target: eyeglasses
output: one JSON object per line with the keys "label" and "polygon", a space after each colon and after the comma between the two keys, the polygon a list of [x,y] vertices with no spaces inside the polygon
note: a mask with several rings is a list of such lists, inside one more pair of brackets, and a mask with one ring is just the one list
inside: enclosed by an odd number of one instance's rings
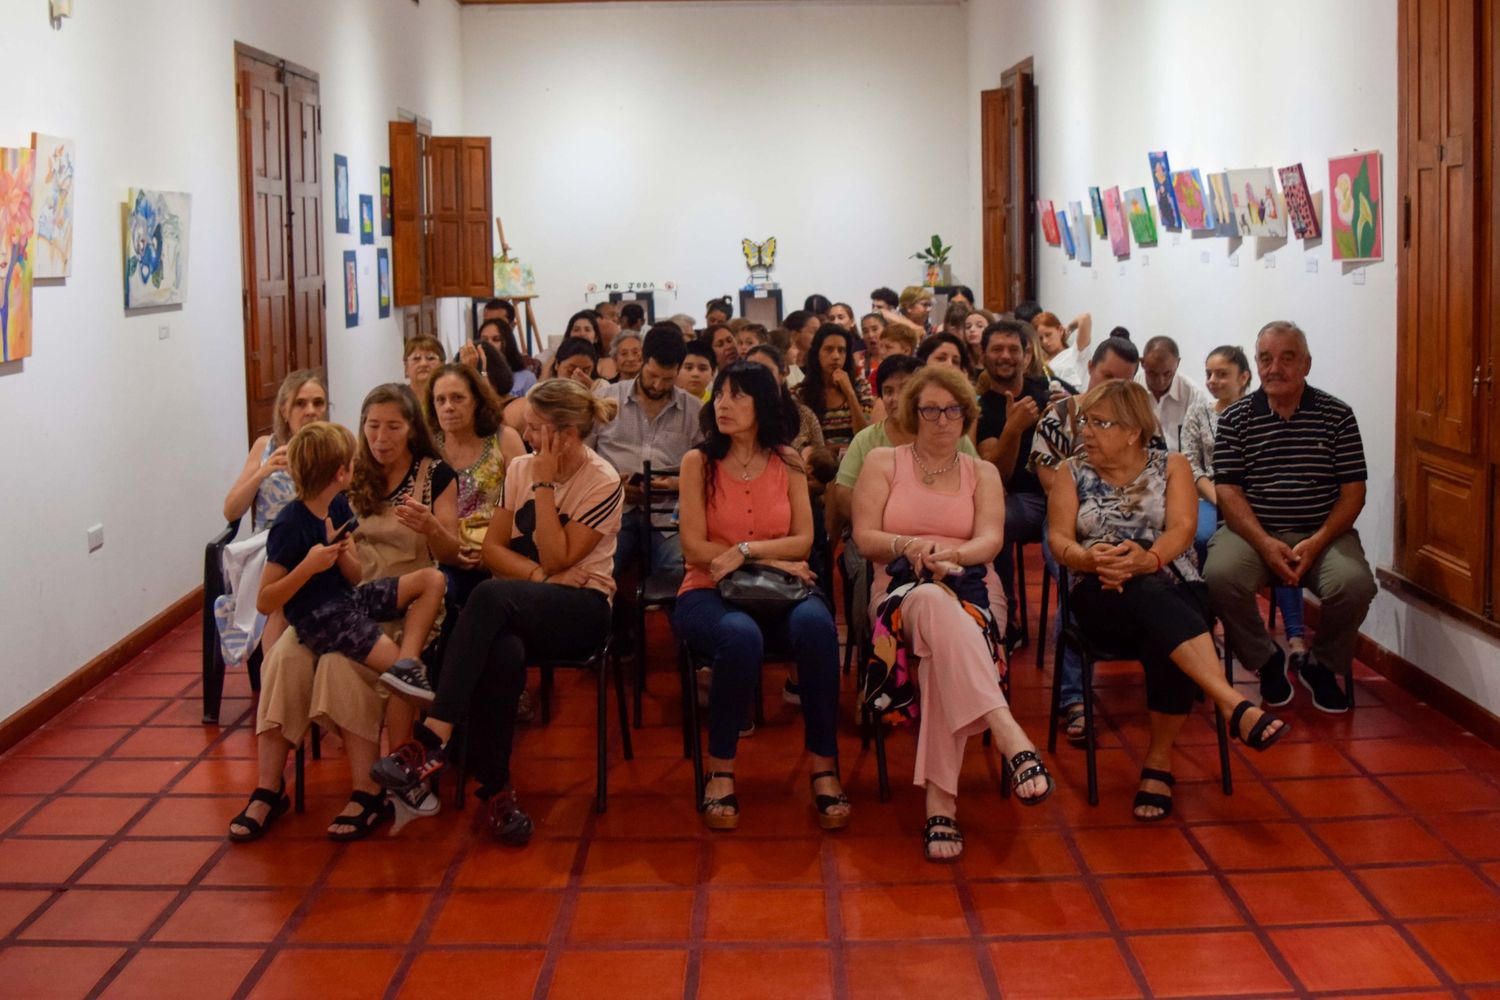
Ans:
{"label": "eyeglasses", "polygon": [[1083,415],[1078,418],[1079,427],[1083,428],[1091,426],[1101,430],[1106,430],[1118,425],[1120,421],[1087,416]]}
{"label": "eyeglasses", "polygon": [[955,404],[944,407],[932,406],[917,407],[917,412],[925,421],[936,423],[941,417],[950,420],[960,420],[964,414],[964,409],[961,405]]}

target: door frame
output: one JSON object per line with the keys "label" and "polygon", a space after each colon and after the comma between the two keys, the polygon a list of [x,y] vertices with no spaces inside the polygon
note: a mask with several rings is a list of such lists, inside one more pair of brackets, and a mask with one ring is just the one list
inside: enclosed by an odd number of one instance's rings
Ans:
{"label": "door frame", "polygon": [[[985,277],[984,301],[998,305],[999,311],[1010,311],[1022,300],[1037,298],[1037,230],[1035,209],[1037,165],[1037,131],[1036,90],[1033,58],[1029,56],[1002,72],[998,89],[1006,93],[1002,140],[1006,150],[1003,164],[992,163],[989,149],[981,138],[981,212],[983,216],[986,174],[1004,167],[1001,183],[1001,211],[1004,216],[1002,260],[992,259],[990,242],[983,239],[981,272]],[[1003,286],[1000,290],[990,289],[988,279],[997,266],[1003,268]],[[983,113],[981,109],[981,136],[983,131]]]}

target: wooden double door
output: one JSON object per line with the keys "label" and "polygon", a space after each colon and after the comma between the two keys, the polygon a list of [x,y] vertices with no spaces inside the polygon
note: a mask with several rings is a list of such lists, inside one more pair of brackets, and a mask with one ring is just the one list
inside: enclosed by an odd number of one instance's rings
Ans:
{"label": "wooden double door", "polygon": [[326,366],[326,326],[319,88],[317,74],[239,45],[236,52],[243,279],[242,309],[244,324],[247,421],[250,440],[270,430],[276,393],[285,376],[296,369]]}
{"label": "wooden double door", "polygon": [[982,176],[982,295],[984,308],[996,312],[1008,311],[1024,300],[1036,298],[1035,253],[1036,103],[1030,58],[1005,72],[999,88],[980,92],[980,117]]}

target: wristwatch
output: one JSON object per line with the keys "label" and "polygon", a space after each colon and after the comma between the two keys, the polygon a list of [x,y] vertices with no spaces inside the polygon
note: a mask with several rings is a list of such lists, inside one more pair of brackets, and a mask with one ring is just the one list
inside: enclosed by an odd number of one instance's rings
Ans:
{"label": "wristwatch", "polygon": [[743,557],[747,560],[751,559],[751,554],[749,544],[747,541],[741,541],[736,547]]}

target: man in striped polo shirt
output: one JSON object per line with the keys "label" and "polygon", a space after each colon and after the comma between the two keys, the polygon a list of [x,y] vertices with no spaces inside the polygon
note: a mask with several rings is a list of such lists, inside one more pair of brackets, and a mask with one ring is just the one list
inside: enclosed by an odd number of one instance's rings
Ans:
{"label": "man in striped polo shirt", "polygon": [[1260,329],[1254,354],[1262,387],[1223,411],[1215,440],[1214,479],[1223,523],[1210,541],[1205,576],[1214,605],[1234,649],[1246,664],[1260,667],[1260,691],[1267,706],[1285,705],[1294,698],[1283,652],[1267,633],[1256,603],[1257,592],[1273,582],[1305,586],[1321,599],[1321,617],[1311,654],[1298,676],[1319,710],[1335,713],[1347,711],[1350,702],[1334,676],[1348,668],[1357,633],[1377,589],[1353,524],[1365,502],[1367,473],[1359,430],[1353,411],[1342,401],[1306,383],[1312,360],[1304,332],[1293,323],[1277,320]]}

